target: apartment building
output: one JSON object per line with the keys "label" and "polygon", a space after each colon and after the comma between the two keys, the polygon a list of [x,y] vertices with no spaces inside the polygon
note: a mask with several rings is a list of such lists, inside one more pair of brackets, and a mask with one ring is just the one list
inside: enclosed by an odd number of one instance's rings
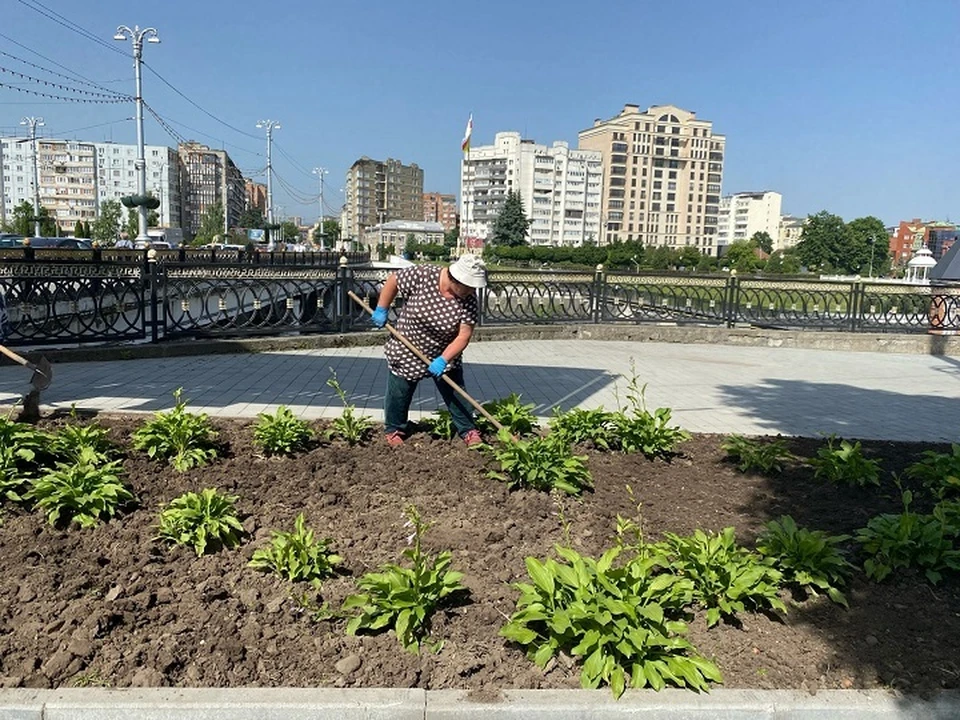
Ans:
{"label": "apartment building", "polygon": [[782,215],[779,226],[779,232],[775,239],[774,250],[785,250],[796,246],[800,241],[806,222],[806,218],[801,218],[790,215]]}
{"label": "apartment building", "polygon": [[579,148],[601,152],[604,169],[600,243],[632,240],[639,241],[646,245],[678,248],[689,245],[708,255],[717,256],[717,234],[726,137],[714,133],[712,122],[698,119],[694,113],[671,105],[653,106],[642,112],[638,105],[627,104],[618,115],[607,120],[595,119],[593,127],[579,132]]}
{"label": "apartment building", "polygon": [[405,166],[400,160],[391,159],[381,162],[364,156],[355,162],[347,172],[345,188],[345,206],[343,232],[347,238],[362,239],[365,230],[371,226],[395,220],[422,221],[424,213],[423,204],[423,170],[414,163]]}
{"label": "apartment building", "polygon": [[531,222],[527,238],[532,245],[575,246],[599,242],[601,230],[601,205],[603,185],[602,155],[599,151],[570,149],[566,142],[558,141],[551,146],[539,145],[515,132],[496,133],[493,145],[472,147],[469,154],[461,163],[461,233],[464,237],[485,240],[491,235],[494,223],[510,191],[519,192],[526,215]]}
{"label": "apartment building", "polygon": [[[162,227],[181,227],[181,197],[179,161],[177,151],[165,146],[144,146],[144,156],[146,167],[146,191],[161,201],[156,211]],[[132,144],[119,144],[107,142],[93,143],[97,152],[98,204],[110,200],[119,201],[122,197],[137,194],[139,187],[136,168],[137,146]]]}
{"label": "apartment building", "polygon": [[451,194],[432,193],[423,193],[423,221],[441,223],[446,233],[458,227],[458,217],[456,196]]}
{"label": "apartment building", "polygon": [[248,210],[258,210],[266,217],[266,213],[267,189],[265,184],[260,183],[247,179],[245,182],[245,208]]}
{"label": "apartment building", "polygon": [[902,265],[906,263],[923,247],[929,249],[934,259],[939,260],[960,238],[960,230],[955,223],[939,221],[926,221],[916,218],[909,221],[901,221],[892,231],[888,241],[891,254],[895,265]]}
{"label": "apartment building", "polygon": [[407,243],[411,241],[421,244],[443,244],[445,231],[442,223],[431,221],[392,221],[373,226],[366,229],[361,241],[363,247],[372,251],[379,247],[393,247],[396,253],[401,255],[406,251]]}
{"label": "apartment building", "polygon": [[749,239],[759,232],[764,232],[769,235],[777,250],[781,219],[782,194],[770,191],[742,192],[720,197],[717,237],[718,252],[722,255],[725,247],[737,241]]}
{"label": "apartment building", "polygon": [[202,219],[208,208],[219,202],[224,209],[224,232],[237,225],[246,203],[246,194],[244,180],[241,173],[225,151],[212,149],[196,142],[180,143],[178,150],[181,169],[182,197],[182,226],[189,234],[195,234],[200,228]]}

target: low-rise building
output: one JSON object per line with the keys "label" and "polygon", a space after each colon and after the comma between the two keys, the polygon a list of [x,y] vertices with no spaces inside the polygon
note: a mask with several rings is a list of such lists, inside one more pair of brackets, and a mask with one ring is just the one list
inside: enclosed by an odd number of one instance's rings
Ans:
{"label": "low-rise building", "polygon": [[917,217],[909,221],[902,221],[892,229],[889,240],[889,248],[893,258],[893,265],[905,265],[921,247],[927,247],[935,260],[940,260],[946,253],[960,238],[960,229],[955,223],[940,221],[923,221]]}
{"label": "low-rise building", "polygon": [[786,250],[790,248],[795,247],[802,237],[802,233],[807,221],[806,218],[801,218],[790,215],[782,215],[780,219],[778,235],[775,237],[774,250]]}
{"label": "low-rise building", "polygon": [[437,222],[419,221],[405,221],[401,220],[387,222],[366,228],[362,238],[362,243],[365,248],[372,251],[380,247],[393,246],[398,254],[405,252],[407,244],[412,241],[421,244],[443,244],[445,231],[443,225]]}

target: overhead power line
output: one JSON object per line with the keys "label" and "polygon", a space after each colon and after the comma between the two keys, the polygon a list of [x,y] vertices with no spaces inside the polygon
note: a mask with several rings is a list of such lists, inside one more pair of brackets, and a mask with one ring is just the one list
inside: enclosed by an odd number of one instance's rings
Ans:
{"label": "overhead power line", "polygon": [[72,102],[90,104],[113,104],[129,102],[127,98],[108,99],[80,98],[47,93],[0,82],[0,88],[5,88],[19,92],[41,97],[49,98],[66,102]]}
{"label": "overhead power line", "polygon": [[179,144],[188,142],[178,131],[173,128],[149,105],[145,102],[143,102],[143,106],[153,117],[160,126]]}
{"label": "overhead power line", "polygon": [[297,169],[303,174],[308,177],[312,177],[314,175],[302,166],[291,156],[274,140],[274,146],[281,154],[285,158]]}
{"label": "overhead power line", "polygon": [[115,92],[105,93],[81,89],[64,85],[62,83],[46,80],[32,76],[7,68],[0,66],[0,73],[11,75],[20,79],[65,91],[92,97],[109,98],[115,101],[121,101],[128,102],[134,99],[130,96],[123,95]]}
{"label": "overhead power line", "polygon": [[36,56],[69,73],[79,79],[78,82],[85,82],[101,90],[108,91],[112,91],[98,84],[86,77],[74,71],[70,68],[55,61],[10,37],[0,32],[0,37]]}
{"label": "overhead power line", "polygon": [[81,36],[98,44],[107,49],[125,56],[128,54],[124,51],[121,51],[114,45],[109,44],[97,35],[84,28],[36,0],[18,0],[21,4],[58,24],[67,29]]}
{"label": "overhead power line", "polygon": [[65,74],[59,73],[50,69],[0,50],[0,56],[4,56],[18,62],[52,75],[67,80],[71,82],[95,88],[104,91],[103,94],[111,96],[123,96],[132,99],[131,97],[117,91],[103,87],[95,83],[76,79]]}

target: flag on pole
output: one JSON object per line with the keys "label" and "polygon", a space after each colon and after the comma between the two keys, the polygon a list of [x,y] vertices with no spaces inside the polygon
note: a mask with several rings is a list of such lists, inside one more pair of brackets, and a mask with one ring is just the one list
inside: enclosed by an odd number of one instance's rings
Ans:
{"label": "flag on pole", "polygon": [[472,113],[471,113],[468,120],[463,140],[461,146],[462,150],[465,154],[469,153],[473,126]]}

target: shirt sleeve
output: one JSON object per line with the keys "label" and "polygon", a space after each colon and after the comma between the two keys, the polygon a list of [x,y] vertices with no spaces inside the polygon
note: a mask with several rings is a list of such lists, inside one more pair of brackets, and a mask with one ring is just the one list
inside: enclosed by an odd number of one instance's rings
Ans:
{"label": "shirt sleeve", "polygon": [[460,321],[463,324],[474,326],[478,323],[478,301],[476,295],[470,295],[463,303]]}
{"label": "shirt sleeve", "polygon": [[421,266],[413,266],[396,271],[398,286],[401,295],[408,298],[415,294],[422,285],[423,277],[421,270]]}

